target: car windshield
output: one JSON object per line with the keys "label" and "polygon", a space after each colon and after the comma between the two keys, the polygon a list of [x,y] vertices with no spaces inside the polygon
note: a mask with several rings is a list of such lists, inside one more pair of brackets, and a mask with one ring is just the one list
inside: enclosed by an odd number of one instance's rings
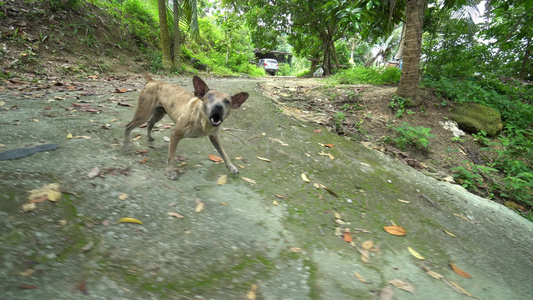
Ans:
{"label": "car windshield", "polygon": [[276,64],[277,64],[277,61],[276,60],[268,59],[264,61],[267,63]]}

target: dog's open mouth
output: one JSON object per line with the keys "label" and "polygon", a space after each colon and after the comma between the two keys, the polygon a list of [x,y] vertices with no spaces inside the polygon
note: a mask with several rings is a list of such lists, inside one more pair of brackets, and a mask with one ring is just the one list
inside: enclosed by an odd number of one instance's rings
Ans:
{"label": "dog's open mouth", "polygon": [[211,124],[216,127],[220,125],[221,124],[223,120],[222,116],[218,113],[215,113],[211,115],[209,119]]}

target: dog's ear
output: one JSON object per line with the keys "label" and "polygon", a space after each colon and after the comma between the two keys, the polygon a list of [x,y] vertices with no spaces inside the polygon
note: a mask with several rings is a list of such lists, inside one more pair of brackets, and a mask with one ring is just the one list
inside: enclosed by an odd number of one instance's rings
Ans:
{"label": "dog's ear", "polygon": [[249,94],[245,92],[242,92],[232,96],[232,109],[237,109],[246,101],[249,96]]}
{"label": "dog's ear", "polygon": [[206,83],[199,77],[195,75],[193,78],[194,94],[195,96],[199,98],[203,98],[205,95],[209,90],[209,89]]}

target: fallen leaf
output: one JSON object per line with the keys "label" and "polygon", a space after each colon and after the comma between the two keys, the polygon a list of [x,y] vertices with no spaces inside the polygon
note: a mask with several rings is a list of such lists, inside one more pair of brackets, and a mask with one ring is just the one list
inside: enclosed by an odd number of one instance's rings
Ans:
{"label": "fallen leaf", "polygon": [[310,182],[310,181],[306,174],[304,173],[302,173],[301,176],[302,180],[308,183]]}
{"label": "fallen leaf", "polygon": [[203,202],[199,199],[196,199],[196,203],[197,203],[195,210],[196,213],[198,213],[202,211],[203,210],[205,206]]}
{"label": "fallen leaf", "polygon": [[30,194],[27,199],[31,201],[41,197],[46,196],[48,200],[55,202],[61,198],[61,192],[59,191],[60,187],[58,183],[53,183],[44,186],[38,189],[30,190],[29,192]]}
{"label": "fallen leaf", "polygon": [[48,200],[48,198],[45,194],[45,196],[39,197],[29,201],[32,203],[37,203],[44,202]]}
{"label": "fallen leaf", "polygon": [[466,272],[462,270],[452,263],[450,263],[450,266],[454,272],[461,276],[465,278],[471,278],[471,275],[470,275]]}
{"label": "fallen leaf", "polygon": [[224,185],[227,181],[227,175],[221,175],[218,179],[217,184],[220,185]]}
{"label": "fallen leaf", "polygon": [[19,288],[22,289],[36,289],[37,287],[35,285],[23,284],[19,284]]}
{"label": "fallen leaf", "polygon": [[333,148],[334,146],[334,144],[325,144],[323,145],[327,148]]}
{"label": "fallen leaf", "polygon": [[118,102],[117,105],[127,107],[131,107],[131,104],[130,103],[122,102]]}
{"label": "fallen leaf", "polygon": [[404,203],[409,204],[410,202],[410,201],[399,199],[397,199],[398,201]]}
{"label": "fallen leaf", "polygon": [[141,161],[138,162],[141,163],[147,163],[145,162],[149,159],[147,157],[143,157]]}
{"label": "fallen leaf", "polygon": [[68,140],[69,139],[72,139],[73,137],[73,135],[69,132],[67,135]]}
{"label": "fallen leaf", "polygon": [[466,221],[471,222],[471,220],[466,217],[459,214],[453,213],[454,216],[461,218]]}
{"label": "fallen leaf", "polygon": [[416,288],[407,281],[405,281],[397,279],[392,279],[394,280],[390,280],[389,283],[398,288],[409,292],[412,293],[414,293],[416,289]]}
{"label": "fallen leaf", "polygon": [[125,200],[127,199],[129,195],[125,193],[122,193],[117,197],[121,200]]}
{"label": "fallen leaf", "polygon": [[321,131],[321,129],[317,129],[312,132],[316,133],[320,133]]}
{"label": "fallen leaf", "polygon": [[255,300],[256,298],[257,285],[253,284],[252,285],[250,291],[248,291],[246,296],[247,298],[247,300]]}
{"label": "fallen leaf", "polygon": [[58,223],[62,226],[66,226],[68,222],[65,220],[59,220]]}
{"label": "fallen leaf", "polygon": [[24,271],[19,273],[22,277],[23,276],[27,277],[32,275],[35,271],[32,269],[28,269]]}
{"label": "fallen leaf", "polygon": [[444,277],[444,276],[438,273],[433,271],[429,268],[425,267],[421,267],[422,270],[432,277],[436,279],[443,279]]}
{"label": "fallen leaf", "polygon": [[361,258],[364,263],[368,263],[369,261],[370,255],[368,250],[360,249],[358,249],[359,253],[361,254]]}
{"label": "fallen leaf", "polygon": [[252,184],[256,184],[257,182],[255,180],[245,177],[241,177],[241,179]]}
{"label": "fallen leaf", "polygon": [[124,217],[125,218],[121,218],[118,222],[119,223],[130,223],[141,224],[142,226],[142,222],[139,220],[134,218]]}
{"label": "fallen leaf", "polygon": [[456,291],[465,295],[474,298],[478,298],[474,296],[467,291],[458,284],[455,282],[448,280],[444,278],[443,281],[451,287]]}
{"label": "fallen leaf", "polygon": [[81,281],[81,283],[80,281],[77,287],[78,290],[84,293],[87,293],[87,286],[85,281]]}
{"label": "fallen leaf", "polygon": [[133,138],[132,137],[132,141],[136,141],[140,139],[142,136],[141,134],[135,134]]}
{"label": "fallen leaf", "polygon": [[392,300],[394,295],[393,289],[389,286],[386,286],[380,291],[379,300]]}
{"label": "fallen leaf", "polygon": [[293,247],[295,246],[291,247],[288,249],[292,252],[297,253],[302,251],[303,249],[299,247]]}
{"label": "fallen leaf", "polygon": [[387,233],[398,236],[405,236],[406,234],[406,230],[401,227],[395,225],[393,226],[386,226],[382,228],[387,232]]}
{"label": "fallen leaf", "polygon": [[174,217],[178,218],[179,219],[183,219],[184,217],[184,216],[178,213],[174,212],[167,212],[168,215]]}
{"label": "fallen leaf", "polygon": [[89,136],[75,136],[71,138],[75,139],[91,139],[91,137]]}
{"label": "fallen leaf", "polygon": [[343,240],[346,242],[350,243],[354,240],[353,239],[351,235],[350,232],[344,232],[343,236]]}
{"label": "fallen leaf", "polygon": [[421,260],[425,260],[425,258],[419,253],[412,248],[410,247],[407,248],[410,253],[415,257]]}
{"label": "fallen leaf", "polygon": [[269,159],[257,156],[258,159],[263,161],[270,162],[272,161]]}
{"label": "fallen leaf", "polygon": [[357,272],[354,272],[354,277],[360,281],[361,282],[366,284],[370,284],[370,282],[367,282],[363,276]]}
{"label": "fallen leaf", "polygon": [[114,92],[115,93],[126,93],[127,91],[127,89],[125,88],[116,88]]}
{"label": "fallen leaf", "polygon": [[223,159],[220,157],[216,156],[212,154],[209,154],[209,159],[214,162],[223,162]]}
{"label": "fallen leaf", "polygon": [[322,152],[317,153],[322,156],[327,156],[332,160],[336,159],[335,158],[331,153],[325,153],[321,151]]}
{"label": "fallen leaf", "polygon": [[450,232],[445,229],[443,231],[448,235],[454,237],[458,237],[456,235]]}
{"label": "fallen leaf", "polygon": [[372,241],[366,241],[362,243],[362,248],[365,250],[369,250],[374,246],[374,242]]}
{"label": "fallen leaf", "polygon": [[278,194],[274,194],[275,197],[282,199],[289,199],[286,197]]}
{"label": "fallen leaf", "polygon": [[278,202],[275,200],[273,200],[273,205],[278,206]]}
{"label": "fallen leaf", "polygon": [[511,209],[515,209],[523,211],[527,210],[525,208],[525,207],[513,201],[505,201],[504,204],[507,208]]}

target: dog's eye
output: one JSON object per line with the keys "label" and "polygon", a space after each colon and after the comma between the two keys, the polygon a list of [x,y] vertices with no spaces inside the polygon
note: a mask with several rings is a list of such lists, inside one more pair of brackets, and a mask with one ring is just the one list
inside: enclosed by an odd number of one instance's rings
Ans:
{"label": "dog's eye", "polygon": [[229,105],[230,103],[231,102],[227,99],[223,99],[225,100],[223,101],[225,105]]}

